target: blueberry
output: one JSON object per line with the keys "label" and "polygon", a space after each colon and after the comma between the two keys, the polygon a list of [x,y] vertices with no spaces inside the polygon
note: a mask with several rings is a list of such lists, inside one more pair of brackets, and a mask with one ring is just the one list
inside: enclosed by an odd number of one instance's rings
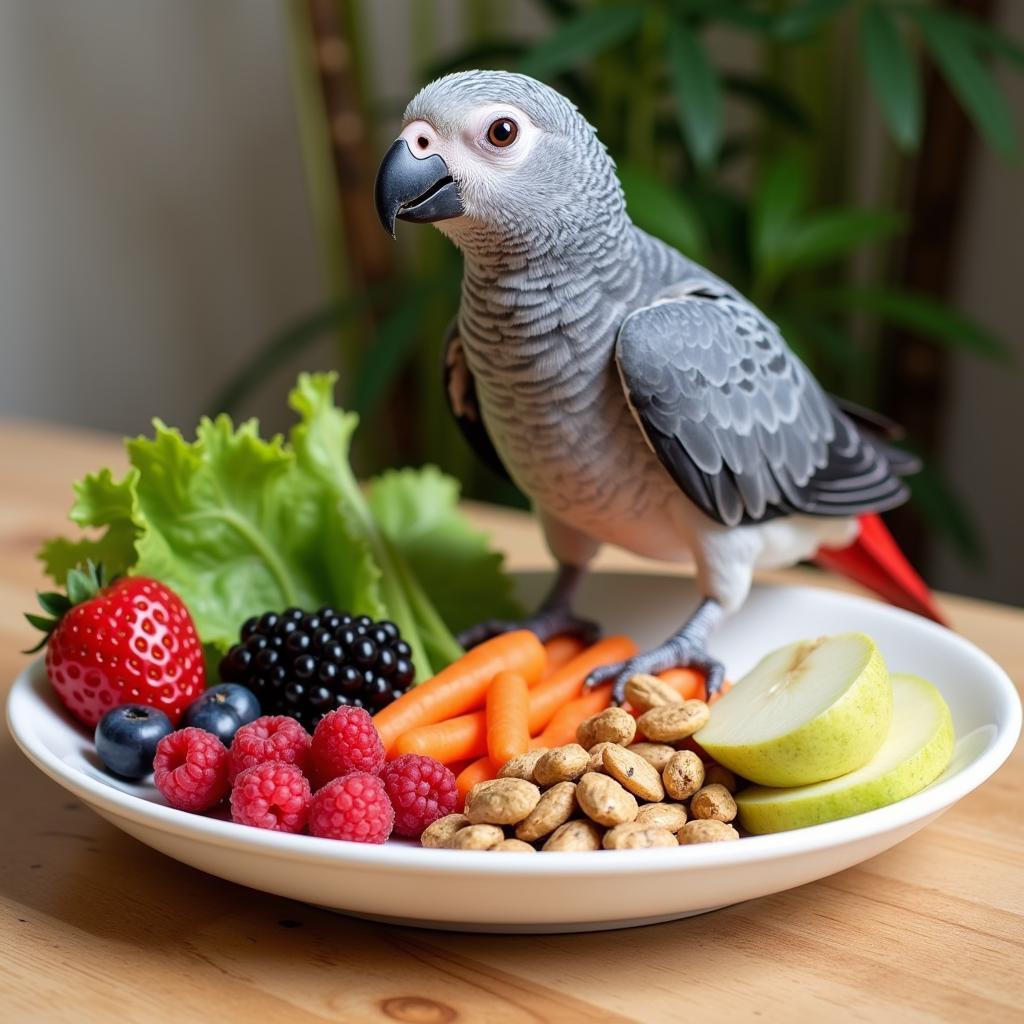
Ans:
{"label": "blueberry", "polygon": [[225,705],[235,712],[243,726],[261,716],[262,712],[259,702],[253,693],[245,687],[236,683],[224,682],[206,690],[198,700]]}
{"label": "blueberry", "polygon": [[106,712],[97,725],[95,733],[95,743],[97,754],[102,762],[111,772],[128,779],[140,779],[152,771],[155,753],[159,741],[174,730],[167,715],[161,710],[145,705],[120,705]]}
{"label": "blueberry", "polygon": [[181,721],[181,727],[193,727],[202,729],[215,735],[226,745],[230,745],[235,734],[242,724],[236,712],[227,705],[214,702],[206,702],[201,698],[187,707]]}

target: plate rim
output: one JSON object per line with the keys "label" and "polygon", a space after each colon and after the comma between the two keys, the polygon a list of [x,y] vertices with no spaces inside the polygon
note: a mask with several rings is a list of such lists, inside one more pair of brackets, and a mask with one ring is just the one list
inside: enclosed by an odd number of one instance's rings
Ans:
{"label": "plate rim", "polygon": [[[99,780],[55,755],[39,736],[34,718],[41,706],[48,715],[54,710],[41,702],[35,688],[43,666],[41,657],[26,666],[11,685],[6,702],[6,724],[20,751],[44,774],[100,811],[161,832],[218,846],[271,855],[280,859],[380,871],[421,869],[423,873],[556,878],[607,873],[611,856],[618,868],[646,874],[723,868],[807,856],[879,836],[937,815],[988,780],[1009,758],[1021,733],[1022,711],[1020,696],[1010,677],[992,657],[961,635],[913,614],[854,594],[799,584],[758,583],[757,589],[796,592],[820,601],[859,604],[914,623],[915,628],[931,631],[983,662],[994,679],[1008,709],[1007,720],[995,724],[995,735],[977,759],[949,778],[893,804],[844,819],[773,834],[746,837],[739,843],[697,845],[675,849],[601,851],[605,856],[594,857],[588,852],[567,852],[552,858],[496,857],[485,851],[454,851],[399,844],[371,845],[274,832],[178,810],[140,797]],[[599,575],[638,579],[663,574],[633,571],[602,571]],[[535,574],[528,571],[513,574],[519,578]]]}

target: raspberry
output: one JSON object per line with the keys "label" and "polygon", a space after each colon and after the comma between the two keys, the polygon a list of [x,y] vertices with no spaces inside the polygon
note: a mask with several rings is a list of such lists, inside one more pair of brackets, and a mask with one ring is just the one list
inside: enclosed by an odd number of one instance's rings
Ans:
{"label": "raspberry", "polygon": [[383,844],[389,836],[394,825],[395,815],[380,778],[375,775],[357,772],[335,779],[324,786],[314,794],[309,817],[309,829],[312,835],[326,838],[378,844]]}
{"label": "raspberry", "polygon": [[307,820],[312,797],[309,783],[296,764],[279,761],[271,761],[245,770],[237,776],[230,798],[232,819],[241,824],[283,832],[296,833],[303,829]]}
{"label": "raspberry", "polygon": [[172,732],[159,741],[154,759],[154,781],[158,790],[172,807],[193,812],[206,811],[221,801],[228,791],[229,753],[218,738],[205,730],[191,727]]}
{"label": "raspberry", "polygon": [[323,717],[316,727],[313,735],[310,753],[310,772],[312,781],[318,787],[340,776],[356,772],[379,773],[385,759],[385,752],[382,742],[369,714],[363,708],[341,707]]}
{"label": "raspberry", "polygon": [[454,812],[457,801],[456,779],[451,770],[431,757],[415,754],[404,754],[387,763],[381,773],[381,779],[395,812],[395,834],[418,839],[426,827],[439,818]]}
{"label": "raspberry", "polygon": [[241,772],[268,761],[278,761],[296,764],[304,773],[308,762],[311,737],[295,719],[285,716],[263,716],[238,729],[232,742],[229,781],[233,783]]}

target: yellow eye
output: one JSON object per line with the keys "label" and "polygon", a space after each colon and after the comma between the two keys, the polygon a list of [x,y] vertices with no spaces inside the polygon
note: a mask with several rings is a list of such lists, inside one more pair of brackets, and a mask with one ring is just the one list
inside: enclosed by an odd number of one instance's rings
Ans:
{"label": "yellow eye", "polygon": [[489,142],[496,147],[505,148],[514,143],[518,135],[519,130],[516,122],[508,118],[502,118],[492,122],[488,129],[487,136]]}

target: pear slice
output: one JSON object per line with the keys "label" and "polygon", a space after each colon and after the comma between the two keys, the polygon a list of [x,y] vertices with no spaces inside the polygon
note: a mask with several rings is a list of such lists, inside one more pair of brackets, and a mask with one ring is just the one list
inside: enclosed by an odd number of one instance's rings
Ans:
{"label": "pear slice", "polygon": [[752,782],[770,786],[795,786],[818,782],[845,774],[867,763],[888,735],[891,713],[891,689],[887,669],[876,643],[863,633],[853,633],[790,644],[766,656],[713,707],[710,721],[694,738],[719,763]]}
{"label": "pear slice", "polygon": [[893,689],[893,715],[889,735],[875,756],[864,766],[844,776],[815,784],[786,789],[751,786],[736,796],[740,822],[748,832],[760,834],[794,829],[847,817],[890,804],[916,793],[938,777],[949,762],[954,746],[954,730],[949,707],[934,686],[919,677],[895,674],[891,681]]}

